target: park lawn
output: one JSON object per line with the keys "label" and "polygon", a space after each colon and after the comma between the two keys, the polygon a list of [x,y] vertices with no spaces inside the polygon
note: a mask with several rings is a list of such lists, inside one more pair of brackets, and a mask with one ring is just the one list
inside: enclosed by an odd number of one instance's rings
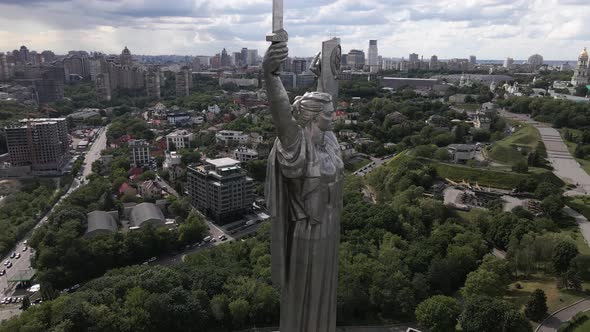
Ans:
{"label": "park lawn", "polygon": [[[581,299],[585,298],[587,296],[583,291],[563,290],[558,290],[556,279],[550,276],[540,274],[542,275],[533,276],[529,279],[516,281],[510,284],[509,288],[504,297],[504,299],[522,309],[523,309],[530,296],[536,289],[540,289],[544,291],[547,297],[548,312],[551,313],[565,306],[572,304]],[[520,290],[515,287],[518,282],[522,287]],[[582,288],[586,288],[590,285],[584,283]]]}
{"label": "park lawn", "polygon": [[508,189],[512,189],[521,181],[527,178],[527,174],[491,170],[479,168],[474,168],[467,166],[438,163],[432,165],[436,170],[439,177],[457,182],[466,181],[473,184],[477,183],[481,186]]}
{"label": "park lawn", "polygon": [[538,130],[529,125],[522,125],[522,127],[509,136],[494,143],[488,151],[488,155],[494,160],[502,163],[513,164],[519,161],[525,160],[525,157],[517,148],[527,151],[531,151],[535,149],[541,139]]}
{"label": "park lawn", "polygon": [[582,196],[575,196],[571,197],[567,197],[567,205],[578,212],[585,216],[586,218],[590,220],[590,197]]}
{"label": "park lawn", "polygon": [[562,230],[561,233],[565,235],[573,240],[577,247],[579,252],[584,255],[590,255],[590,248],[586,242],[585,241],[583,236],[580,232],[578,226],[572,226]]}
{"label": "park lawn", "polygon": [[[583,323],[575,328],[572,332],[585,332],[590,331],[590,319],[589,319]],[[586,312],[584,315],[589,318],[590,318],[590,313],[590,312]]]}

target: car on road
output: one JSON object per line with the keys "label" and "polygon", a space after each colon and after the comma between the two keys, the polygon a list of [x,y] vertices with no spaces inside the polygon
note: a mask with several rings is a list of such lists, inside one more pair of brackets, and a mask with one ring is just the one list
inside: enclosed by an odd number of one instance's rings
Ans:
{"label": "car on road", "polygon": [[4,266],[7,266],[10,262],[11,261],[7,260],[4,262]]}
{"label": "car on road", "polygon": [[20,253],[16,253],[15,258],[15,259],[19,259],[21,256],[21,254]]}
{"label": "car on road", "polygon": [[3,297],[1,301],[0,300],[0,304],[5,304],[7,299],[6,297]]}
{"label": "car on road", "polygon": [[28,240],[24,240],[23,243],[25,246],[28,244]]}
{"label": "car on road", "polygon": [[156,257],[152,257],[147,261],[150,262],[154,262],[157,258]]}
{"label": "car on road", "polygon": [[218,236],[219,240],[223,241],[227,240],[227,238],[225,234],[220,235],[219,238]]}
{"label": "car on road", "polygon": [[0,276],[2,276],[6,274],[6,270],[5,269],[1,269],[3,270],[0,270]]}
{"label": "car on road", "polygon": [[27,245],[26,247],[25,245],[22,250],[24,252],[26,252],[28,249]]}
{"label": "car on road", "polygon": [[6,268],[11,268],[13,265],[10,261],[7,266],[6,264]]}
{"label": "car on road", "polygon": [[16,255],[16,254],[14,251],[10,256],[11,259],[14,259]]}
{"label": "car on road", "polygon": [[204,238],[203,241],[206,242],[210,242],[212,239],[212,237],[210,236],[208,236]]}

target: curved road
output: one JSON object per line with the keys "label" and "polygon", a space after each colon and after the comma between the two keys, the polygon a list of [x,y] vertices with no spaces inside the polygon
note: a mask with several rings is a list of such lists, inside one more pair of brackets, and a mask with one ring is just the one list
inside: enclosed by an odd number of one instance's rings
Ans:
{"label": "curved road", "polygon": [[575,314],[586,311],[590,310],[590,299],[587,298],[577,302],[567,307],[561,309],[551,315],[547,318],[536,328],[535,332],[556,332],[560,325],[572,319]]}

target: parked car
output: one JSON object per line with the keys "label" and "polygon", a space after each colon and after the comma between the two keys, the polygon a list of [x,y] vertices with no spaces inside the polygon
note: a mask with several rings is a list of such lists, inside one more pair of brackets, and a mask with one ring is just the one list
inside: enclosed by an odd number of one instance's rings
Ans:
{"label": "parked car", "polygon": [[5,304],[7,299],[6,297],[3,297],[1,301],[0,300],[0,304]]}
{"label": "parked car", "polygon": [[15,259],[19,259],[21,256],[21,255],[22,254],[18,253],[15,255]]}
{"label": "parked car", "polygon": [[156,257],[152,257],[147,261],[150,262],[154,262],[157,258]]}
{"label": "parked car", "polygon": [[3,270],[0,270],[0,276],[2,276],[6,274],[6,270],[5,269],[1,269]]}
{"label": "parked car", "polygon": [[10,256],[11,259],[14,259],[16,255],[16,254],[14,251]]}
{"label": "parked car", "polygon": [[8,265],[6,265],[7,268],[11,268],[13,264],[10,262],[9,261]]}
{"label": "parked car", "polygon": [[204,238],[203,241],[206,242],[210,242],[212,239],[212,237],[210,236],[208,236]]}
{"label": "parked car", "polygon": [[25,245],[22,250],[24,252],[26,252],[28,249],[27,245],[26,247]]}

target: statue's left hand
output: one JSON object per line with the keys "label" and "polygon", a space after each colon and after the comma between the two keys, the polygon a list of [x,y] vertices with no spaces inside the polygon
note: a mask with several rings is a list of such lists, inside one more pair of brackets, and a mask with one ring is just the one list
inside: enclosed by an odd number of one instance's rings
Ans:
{"label": "statue's left hand", "polygon": [[286,42],[278,42],[270,45],[264,57],[262,65],[263,69],[266,74],[276,74],[279,70],[281,63],[287,59],[288,53],[288,48]]}
{"label": "statue's left hand", "polygon": [[315,74],[318,78],[321,74],[321,52],[318,52],[315,56],[310,65],[309,70]]}

